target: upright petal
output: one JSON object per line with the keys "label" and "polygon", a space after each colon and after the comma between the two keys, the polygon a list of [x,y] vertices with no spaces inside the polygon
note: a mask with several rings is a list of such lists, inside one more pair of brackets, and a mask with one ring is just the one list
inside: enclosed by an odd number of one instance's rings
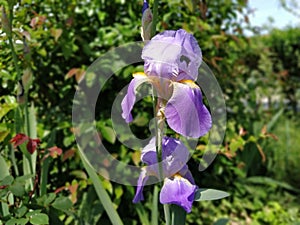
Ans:
{"label": "upright petal", "polygon": [[173,175],[182,169],[186,164],[189,158],[189,151],[181,141],[177,139],[169,137],[164,137],[162,143],[162,147],[163,151],[162,152],[163,168],[165,177],[168,177]]}
{"label": "upright petal", "polygon": [[142,150],[141,156],[141,160],[142,162],[147,164],[148,165],[156,164],[157,162],[156,145],[156,139],[157,138],[153,137],[148,144]]}
{"label": "upright petal", "polygon": [[[189,158],[189,151],[181,141],[177,139],[169,137],[163,137],[162,144],[162,165],[163,173],[164,177],[168,177],[173,175],[180,171],[186,164]],[[150,141],[148,145],[147,145],[142,149],[141,160],[148,165],[147,170],[152,174],[158,176],[158,169],[156,149],[156,140],[154,136]]]}
{"label": "upright petal", "polygon": [[184,30],[181,29],[176,31],[170,30],[163,32],[153,37],[145,46],[142,53],[142,57],[145,61],[144,68],[146,74],[154,76],[160,76],[174,81],[178,81],[183,79],[187,79],[196,80],[198,73],[198,69],[201,63],[202,59],[202,55],[201,50],[194,36],[188,33]]}
{"label": "upright petal", "polygon": [[176,132],[182,135],[189,137],[197,138],[206,134],[210,130],[212,122],[210,113],[203,103],[202,100],[202,96],[200,88],[195,85],[192,87],[186,84],[175,82],[173,82],[173,93],[166,106],[165,110],[165,114],[167,121],[168,125]]}
{"label": "upright petal", "polygon": [[148,179],[146,168],[142,168],[142,170],[138,180],[138,183],[136,193],[133,200],[133,203],[138,203],[140,201],[144,200],[143,191],[144,186]]}
{"label": "upright petal", "polygon": [[192,184],[186,179],[178,175],[173,176],[175,177],[165,179],[164,184],[161,190],[160,195],[160,202],[163,204],[175,204],[180,206],[184,208],[188,213],[191,212],[192,204],[194,200],[194,197],[197,186]]}
{"label": "upright petal", "polygon": [[122,110],[122,116],[125,120],[128,123],[132,121],[133,119],[131,113],[132,110],[136,99],[136,95],[137,89],[141,84],[147,82],[148,78],[142,73],[138,73],[136,74],[135,74],[128,87],[127,93],[123,99],[121,104]]}

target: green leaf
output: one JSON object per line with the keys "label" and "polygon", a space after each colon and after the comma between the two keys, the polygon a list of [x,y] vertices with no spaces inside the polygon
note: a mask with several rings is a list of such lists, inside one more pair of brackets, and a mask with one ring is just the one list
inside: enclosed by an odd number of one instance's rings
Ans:
{"label": "green leaf", "polygon": [[101,135],[102,135],[104,139],[113,144],[115,143],[116,139],[116,135],[114,131],[111,127],[105,126],[100,126]]}
{"label": "green leaf", "polygon": [[[4,182],[8,182],[6,183],[11,184],[11,177],[9,175],[9,168],[6,162],[2,156],[0,154],[0,181],[1,179],[3,183],[3,179],[8,179],[8,180]],[[3,198],[4,202],[1,203],[1,205],[2,215],[5,216],[9,215],[9,208],[7,203],[5,203],[6,199],[6,197]]]}
{"label": "green leaf", "polygon": [[1,104],[0,107],[0,119],[1,121],[2,117],[4,117],[8,112],[17,107],[17,103],[3,103],[5,104]]}
{"label": "green leaf", "polygon": [[148,215],[147,211],[146,211],[144,206],[140,203],[136,203],[138,204],[135,204],[135,208],[138,214],[140,222],[144,225],[150,225],[149,218],[148,220]]}
{"label": "green leaf", "polygon": [[7,185],[11,185],[12,184],[14,180],[13,176],[9,175],[5,177],[0,183],[0,185],[6,186]]}
{"label": "green leaf", "polygon": [[19,176],[21,177],[16,177],[15,181],[16,179],[16,182],[23,183],[24,183],[29,179],[34,177],[34,175],[30,174],[26,174],[28,175]]}
{"label": "green leaf", "polygon": [[13,194],[14,195],[20,197],[22,197],[25,193],[25,186],[22,184],[18,182],[14,182],[13,185],[10,186],[9,189]]}
{"label": "green leaf", "polygon": [[45,206],[47,206],[53,202],[56,197],[56,194],[55,193],[52,193],[48,194],[48,195],[44,203]]}
{"label": "green leaf", "polygon": [[95,190],[110,220],[113,225],[123,225],[123,223],[114,207],[112,202],[109,196],[103,187],[102,183],[99,178],[93,167],[90,165],[87,159],[81,149],[80,150],[80,147],[78,152],[80,156],[84,166],[90,177],[92,181],[95,188]]}
{"label": "green leaf", "polygon": [[199,201],[216,200],[221,199],[229,196],[229,193],[223,191],[212,189],[198,189],[195,195],[194,201]]}
{"label": "green leaf", "polygon": [[30,219],[30,223],[38,225],[43,224],[49,224],[49,218],[47,214],[41,213],[37,213],[32,215],[31,214],[29,221]]}
{"label": "green leaf", "polygon": [[27,207],[23,205],[24,206],[22,206],[16,210],[16,214],[15,212],[16,217],[18,217],[19,218],[24,216],[28,210],[28,208]]}
{"label": "green leaf", "polygon": [[28,223],[28,219],[26,218],[21,218],[19,219],[13,218],[6,222],[6,225],[16,225],[16,224],[20,225],[24,225]]}
{"label": "green leaf", "polygon": [[52,204],[53,207],[59,210],[65,211],[66,210],[70,209],[72,207],[72,203],[70,199],[67,197],[58,197]]}
{"label": "green leaf", "polygon": [[226,225],[229,221],[230,220],[226,218],[222,218],[218,220],[212,225]]}

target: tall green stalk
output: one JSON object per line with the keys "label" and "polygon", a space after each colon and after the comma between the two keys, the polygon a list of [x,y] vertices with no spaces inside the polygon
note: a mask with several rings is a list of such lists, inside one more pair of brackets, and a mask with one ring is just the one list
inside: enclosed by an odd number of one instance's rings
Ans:
{"label": "tall green stalk", "polygon": [[152,24],[151,33],[152,38],[156,33],[156,27],[158,20],[158,0],[154,0],[154,1],[152,10],[153,14]]}

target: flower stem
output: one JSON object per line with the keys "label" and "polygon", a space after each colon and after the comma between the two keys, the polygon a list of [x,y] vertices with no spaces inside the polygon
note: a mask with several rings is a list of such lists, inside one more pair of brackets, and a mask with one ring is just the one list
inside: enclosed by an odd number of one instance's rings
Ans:
{"label": "flower stem", "polygon": [[153,11],[152,27],[151,28],[151,37],[153,37],[155,35],[156,31],[156,27],[158,19],[158,0],[154,0],[153,8],[152,12]]}
{"label": "flower stem", "polygon": [[[156,144],[156,152],[158,165],[159,173],[159,180],[163,182],[163,170],[161,160],[162,162],[162,143],[164,131],[164,117],[159,110],[160,108],[161,99],[154,96],[156,96],[156,92],[153,86],[152,99],[153,97],[153,107],[155,118],[155,124]],[[164,209],[164,213],[166,222],[166,225],[171,225],[171,218],[169,206],[168,204],[163,204]]]}
{"label": "flower stem", "polygon": [[169,205],[168,204],[164,204],[163,206],[164,208],[164,212],[166,223],[166,225],[171,225],[171,221],[170,212]]}

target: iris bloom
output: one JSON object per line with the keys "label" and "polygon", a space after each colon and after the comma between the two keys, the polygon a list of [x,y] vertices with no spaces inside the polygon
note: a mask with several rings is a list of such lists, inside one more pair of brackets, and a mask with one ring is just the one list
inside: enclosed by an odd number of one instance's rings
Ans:
{"label": "iris bloom", "polygon": [[[191,209],[197,187],[191,174],[186,163],[188,161],[189,153],[188,149],[178,140],[173,138],[168,137],[164,137],[162,141],[162,160],[161,164],[162,170],[162,175],[164,179],[164,183],[160,193],[160,202],[163,204],[175,204],[180,206],[186,210],[187,212],[191,212]],[[150,176],[160,177],[158,168],[156,151],[155,138],[152,138],[149,143],[142,151],[141,159],[143,163],[147,164],[147,166],[143,168],[138,181],[137,191],[133,200],[134,203],[144,200],[143,191],[144,186]]]}
{"label": "iris bloom", "polygon": [[195,37],[181,29],[177,31],[166,31],[155,36],[145,45],[142,54],[144,61],[144,73],[136,73],[130,83],[128,88],[127,93],[122,102],[122,116],[129,124],[133,119],[131,113],[135,102],[137,89],[142,83],[147,82],[153,85],[161,101],[160,111],[163,113],[170,128],[176,132],[187,137],[197,138],[206,134],[211,129],[211,117],[209,112],[202,101],[202,96],[200,88],[193,82],[197,79],[198,73],[198,69],[202,60],[202,54]]}

